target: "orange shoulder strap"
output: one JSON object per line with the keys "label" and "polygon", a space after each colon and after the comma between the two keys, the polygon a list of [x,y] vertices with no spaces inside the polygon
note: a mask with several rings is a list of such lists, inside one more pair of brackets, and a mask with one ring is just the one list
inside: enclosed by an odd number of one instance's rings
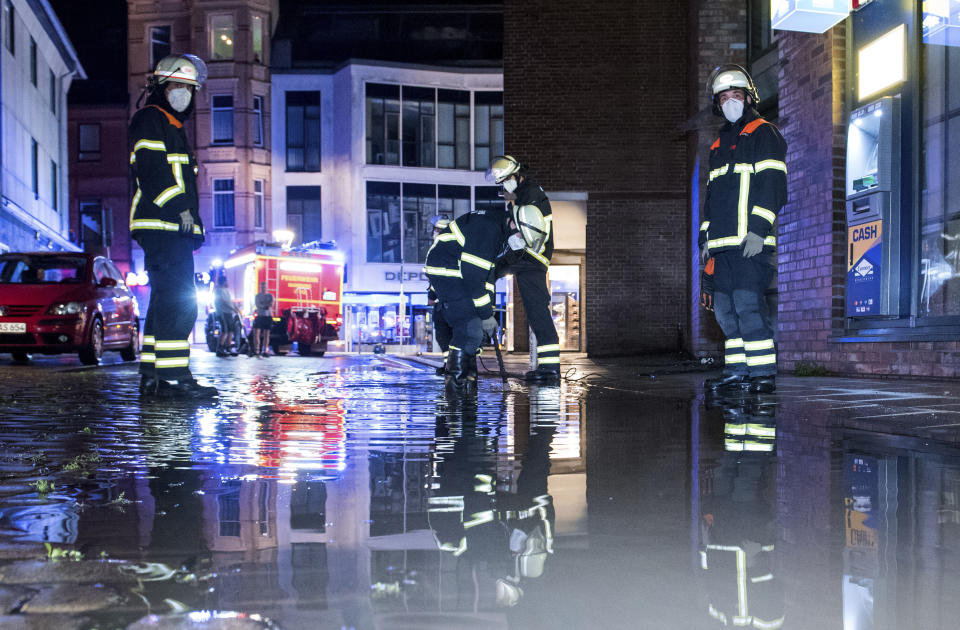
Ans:
{"label": "orange shoulder strap", "polygon": [[761,118],[757,118],[746,125],[742,131],[741,131],[740,135],[749,135],[754,131],[760,126],[764,124],[768,124],[768,121]]}
{"label": "orange shoulder strap", "polygon": [[147,107],[152,107],[157,109],[164,114],[167,118],[170,124],[178,128],[182,128],[182,123],[178,120],[171,114],[161,107],[155,104],[152,104]]}

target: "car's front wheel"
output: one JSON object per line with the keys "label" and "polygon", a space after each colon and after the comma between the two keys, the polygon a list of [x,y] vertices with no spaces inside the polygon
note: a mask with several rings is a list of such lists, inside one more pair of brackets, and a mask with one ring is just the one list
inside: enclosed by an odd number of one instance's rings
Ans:
{"label": "car's front wheel", "polygon": [[82,363],[86,365],[94,365],[98,364],[103,352],[103,340],[104,334],[102,320],[96,319],[92,322],[87,345],[79,351],[79,358]]}
{"label": "car's front wheel", "polygon": [[131,327],[129,344],[120,350],[120,355],[123,360],[129,362],[135,361],[139,359],[141,350],[140,342],[139,327],[135,322]]}

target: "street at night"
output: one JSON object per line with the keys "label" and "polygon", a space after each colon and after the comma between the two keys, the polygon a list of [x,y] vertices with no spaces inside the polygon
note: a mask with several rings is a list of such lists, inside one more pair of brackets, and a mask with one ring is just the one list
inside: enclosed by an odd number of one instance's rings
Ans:
{"label": "street at night", "polygon": [[537,387],[485,374],[476,400],[448,399],[429,359],[368,355],[220,359],[195,348],[194,372],[220,389],[221,399],[211,404],[140,400],[134,367],[120,363],[90,369],[66,358],[0,366],[0,397],[3,401],[0,503],[0,598],[6,622],[33,628],[568,628],[706,627],[738,603],[738,588],[755,627],[836,628],[851,614],[916,620],[906,627],[949,627],[958,609],[950,574],[956,562],[959,402],[957,384],[785,377],[777,395],[705,398],[699,385],[706,374],[685,365],[580,360],[561,387]]}

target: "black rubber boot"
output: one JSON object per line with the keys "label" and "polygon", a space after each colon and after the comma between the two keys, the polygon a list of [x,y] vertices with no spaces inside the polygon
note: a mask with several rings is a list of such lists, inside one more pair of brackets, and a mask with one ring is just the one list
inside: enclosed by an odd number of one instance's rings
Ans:
{"label": "black rubber boot", "polygon": [[526,372],[525,379],[527,382],[544,384],[559,383],[560,377],[560,368],[559,364],[549,364],[547,365],[538,365],[537,369]]}
{"label": "black rubber boot", "polygon": [[773,393],[776,389],[775,376],[761,376],[753,377],[750,381],[749,389],[750,393],[764,393],[762,394]]}
{"label": "black rubber boot", "polygon": [[729,389],[748,389],[750,385],[750,379],[747,375],[733,374],[728,374],[715,378],[708,379],[704,381],[704,389],[714,391]]}
{"label": "black rubber boot", "polygon": [[437,376],[444,376],[446,372],[446,367],[445,365],[440,367],[435,368],[435,372]]}
{"label": "black rubber boot", "polygon": [[476,355],[469,355],[459,349],[450,349],[447,360],[445,379],[445,387],[448,392],[454,394],[466,394],[476,392],[477,369],[476,364]]}
{"label": "black rubber boot", "polygon": [[161,389],[161,394],[171,398],[194,400],[210,400],[218,397],[218,390],[212,386],[206,386],[199,384],[195,379],[186,379],[175,383],[171,383]]}

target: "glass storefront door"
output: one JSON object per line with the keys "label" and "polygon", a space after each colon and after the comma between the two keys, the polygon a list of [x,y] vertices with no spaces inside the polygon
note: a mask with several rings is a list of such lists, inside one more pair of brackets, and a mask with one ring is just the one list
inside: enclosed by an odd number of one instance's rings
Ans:
{"label": "glass storefront door", "polygon": [[581,317],[580,265],[551,265],[548,272],[548,277],[551,295],[551,309],[554,322],[559,338],[560,350],[581,351]]}

